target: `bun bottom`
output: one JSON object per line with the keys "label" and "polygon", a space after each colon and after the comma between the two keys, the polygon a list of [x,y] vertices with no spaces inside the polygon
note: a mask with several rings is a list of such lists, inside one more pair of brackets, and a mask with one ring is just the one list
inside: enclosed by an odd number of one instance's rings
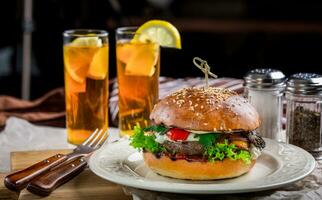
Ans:
{"label": "bun bottom", "polygon": [[245,163],[241,160],[236,160],[224,159],[223,161],[207,162],[199,162],[197,161],[189,162],[183,159],[172,161],[169,157],[164,155],[158,158],[153,154],[148,152],[144,152],[143,155],[145,164],[155,172],[161,175],[165,176],[179,179],[200,180],[207,180],[222,179],[236,177],[248,172],[254,165],[256,161],[252,159],[252,162],[248,164]]}

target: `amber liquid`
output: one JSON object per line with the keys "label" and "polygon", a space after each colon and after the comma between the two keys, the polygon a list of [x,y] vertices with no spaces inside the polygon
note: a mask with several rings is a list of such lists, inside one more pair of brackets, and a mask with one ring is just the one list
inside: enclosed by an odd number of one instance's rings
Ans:
{"label": "amber liquid", "polygon": [[[155,48],[152,43],[142,43],[118,42],[116,47],[117,53],[117,68],[119,92],[119,127],[121,136],[132,135],[134,126],[146,127],[150,125],[149,115],[158,98],[158,80],[160,68],[160,64],[159,47]],[[152,55],[155,60],[152,65],[148,62]],[[129,63],[133,62],[131,67]]]}
{"label": "amber liquid", "polygon": [[108,46],[104,45],[101,47],[77,47],[69,45],[64,45],[64,61],[65,65],[64,69],[65,81],[66,111],[66,124],[67,128],[68,142],[74,144],[81,144],[96,128],[100,129],[107,130],[108,126]]}

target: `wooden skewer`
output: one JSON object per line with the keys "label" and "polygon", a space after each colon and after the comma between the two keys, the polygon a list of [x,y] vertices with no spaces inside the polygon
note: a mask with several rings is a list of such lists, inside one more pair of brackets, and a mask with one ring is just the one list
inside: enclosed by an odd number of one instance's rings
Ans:
{"label": "wooden skewer", "polygon": [[198,57],[194,57],[193,60],[194,65],[200,69],[205,75],[206,88],[208,88],[209,87],[208,82],[208,75],[209,75],[214,78],[217,78],[218,76],[214,74],[210,71],[210,67],[207,63],[207,61],[202,59]]}

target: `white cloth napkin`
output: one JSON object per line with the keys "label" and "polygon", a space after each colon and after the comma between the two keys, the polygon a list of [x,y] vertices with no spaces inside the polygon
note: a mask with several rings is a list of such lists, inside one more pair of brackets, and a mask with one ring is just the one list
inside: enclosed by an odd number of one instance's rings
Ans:
{"label": "white cloth napkin", "polygon": [[[17,118],[12,117],[7,120],[5,129],[0,133],[0,172],[6,172],[10,171],[10,152],[17,151],[45,150],[56,149],[65,149],[74,148],[75,146],[68,143],[67,142],[66,128],[58,128],[42,126],[37,126],[33,125],[27,121]],[[109,129],[110,138],[114,138],[118,136],[117,129],[113,128]]]}
{"label": "white cloth napkin", "polygon": [[6,172],[10,171],[10,152],[17,151],[41,150],[50,149],[63,149],[72,148],[73,146],[68,144],[65,129],[61,128],[57,128],[37,126],[33,125],[26,121],[18,118],[11,117],[7,120],[5,129],[0,133],[0,172]]}

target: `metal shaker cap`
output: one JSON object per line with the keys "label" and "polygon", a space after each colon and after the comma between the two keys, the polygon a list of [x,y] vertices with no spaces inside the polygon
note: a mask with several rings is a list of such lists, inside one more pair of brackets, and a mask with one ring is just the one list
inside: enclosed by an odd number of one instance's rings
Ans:
{"label": "metal shaker cap", "polygon": [[322,95],[322,75],[318,74],[310,73],[298,73],[292,75],[287,82],[286,92],[296,94],[319,95]]}
{"label": "metal shaker cap", "polygon": [[285,83],[286,79],[285,75],[280,71],[275,69],[268,68],[265,68],[261,69],[254,69],[248,72],[244,77],[244,86],[254,88],[281,88],[285,87]]}

